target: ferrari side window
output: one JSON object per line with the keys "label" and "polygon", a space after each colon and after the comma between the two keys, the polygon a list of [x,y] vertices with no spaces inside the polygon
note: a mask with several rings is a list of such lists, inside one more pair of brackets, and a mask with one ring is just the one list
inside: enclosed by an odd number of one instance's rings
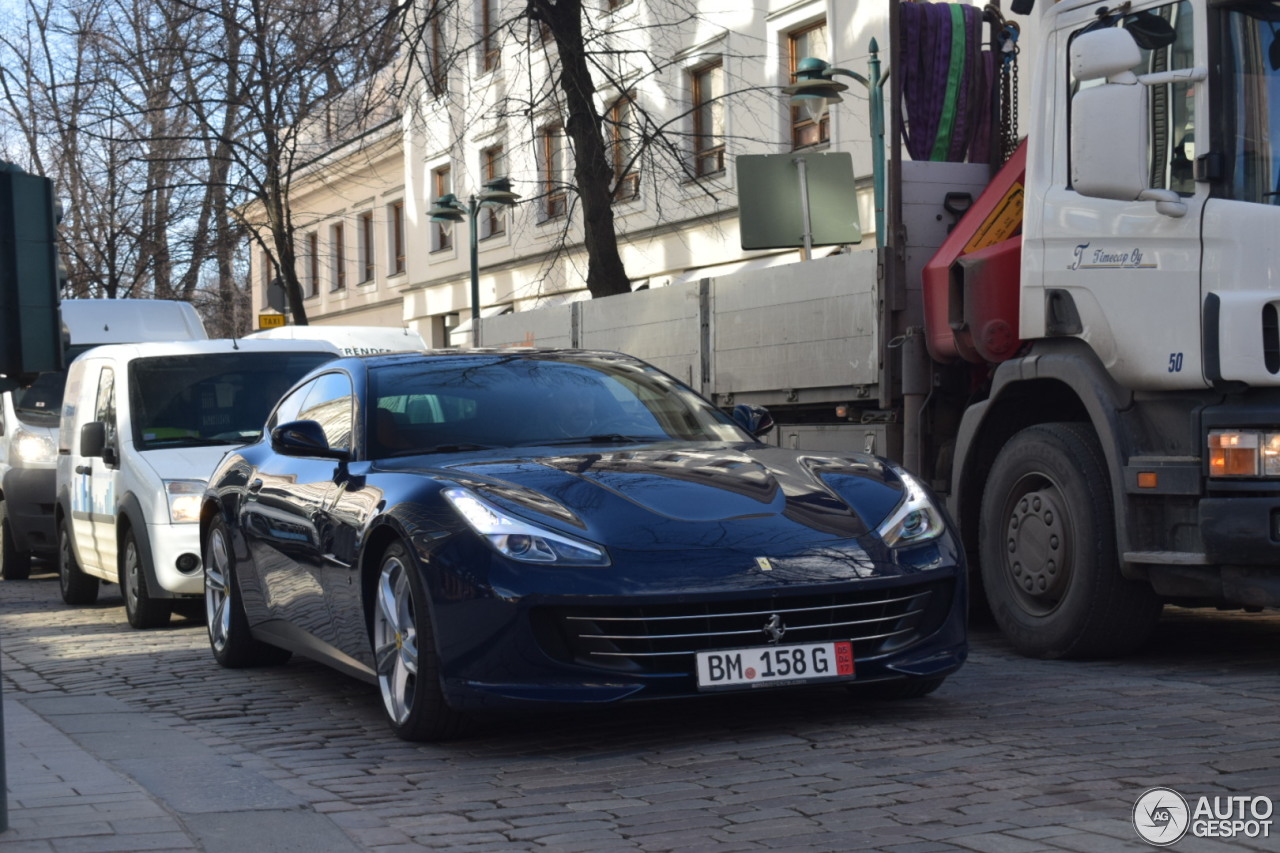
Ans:
{"label": "ferrari side window", "polygon": [[349,377],[343,373],[333,372],[318,376],[299,413],[299,419],[316,421],[322,426],[330,448],[351,449],[353,429],[353,390]]}

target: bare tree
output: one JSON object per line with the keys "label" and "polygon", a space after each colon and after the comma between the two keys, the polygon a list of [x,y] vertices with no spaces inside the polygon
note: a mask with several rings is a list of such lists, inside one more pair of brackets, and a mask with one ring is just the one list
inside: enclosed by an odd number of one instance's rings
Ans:
{"label": "bare tree", "polygon": [[[187,53],[197,77],[218,81],[215,90],[193,87],[188,105],[199,122],[204,142],[227,168],[209,177],[226,204],[267,257],[287,296],[294,324],[308,323],[299,276],[294,219],[290,198],[291,186],[312,159],[375,122],[384,121],[394,102],[387,88],[377,86],[378,73],[393,60],[392,13],[383,0],[192,0],[184,6],[212,24],[219,37]],[[262,214],[266,228],[249,228],[248,216]]]}
{"label": "bare tree", "polygon": [[377,112],[366,85],[393,56],[390,6],[379,0],[26,0],[25,16],[0,35],[0,87],[12,132],[5,141],[10,157],[55,180],[59,195],[68,201],[62,232],[70,273],[66,296],[149,296],[195,300],[198,291],[213,286],[222,305],[238,304],[248,278],[237,268],[236,251],[246,232],[244,213],[255,202],[266,212],[267,232],[254,232],[288,289],[295,322],[307,322],[296,274],[289,184],[308,160]]}
{"label": "bare tree", "polygon": [[[725,79],[722,89],[696,106],[687,104],[681,92],[664,92],[664,101],[677,107],[656,108],[634,94],[637,89],[659,90],[684,77],[678,55],[696,30],[717,30],[699,14],[696,0],[645,4],[645,14],[602,17],[598,8],[585,9],[582,0],[522,0],[519,8],[493,0],[480,0],[478,20],[470,4],[455,0],[419,0],[401,7],[407,91],[424,90],[435,99],[453,97],[450,148],[458,149],[477,123],[528,124],[532,140],[540,116],[559,114],[573,159],[573,181],[565,187],[539,185],[539,197],[562,192],[572,197],[573,222],[566,220],[560,236],[560,252],[579,239],[587,257],[586,285],[593,298],[628,292],[631,285],[620,254],[618,229],[614,219],[615,202],[639,192],[639,175],[645,174],[659,220],[663,215],[663,196],[672,184],[703,193],[702,200],[713,207],[719,203],[713,176],[724,169],[724,138],[719,139],[716,169],[690,154],[696,141],[711,138],[710,128],[699,127],[697,109],[723,109],[727,101],[758,99],[757,113],[776,109],[777,94]],[[448,82],[453,74],[469,80],[476,55],[487,57],[505,44],[515,47],[512,52],[547,70],[546,76],[522,67],[529,75],[513,86],[511,79],[484,115],[478,114],[473,102],[487,103],[471,89],[450,93]],[[426,135],[439,137],[440,110],[418,118]],[[743,122],[742,137],[769,146],[763,127]],[[740,52],[736,59],[759,63],[763,56]],[[417,105],[419,99],[406,96],[405,103]],[[617,2],[617,7],[642,5]]]}

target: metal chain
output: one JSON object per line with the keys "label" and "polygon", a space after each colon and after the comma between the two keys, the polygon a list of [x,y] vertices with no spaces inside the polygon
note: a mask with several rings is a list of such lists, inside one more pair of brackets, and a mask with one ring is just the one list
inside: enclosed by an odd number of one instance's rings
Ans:
{"label": "metal chain", "polygon": [[1017,24],[1012,22],[1004,22],[1003,30],[999,36],[1002,51],[1000,75],[1000,138],[1002,163],[1012,156],[1018,145],[1018,60],[1019,48],[1017,42],[1020,30]]}

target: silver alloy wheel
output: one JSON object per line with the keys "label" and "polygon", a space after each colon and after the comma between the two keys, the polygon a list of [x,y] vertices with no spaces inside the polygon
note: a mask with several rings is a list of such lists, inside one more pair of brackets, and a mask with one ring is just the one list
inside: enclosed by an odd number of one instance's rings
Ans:
{"label": "silver alloy wheel", "polygon": [[208,541],[208,551],[206,556],[204,585],[207,622],[211,642],[215,650],[220,652],[225,649],[230,631],[230,598],[228,586],[228,555],[225,538],[221,529],[215,525],[210,531]]}
{"label": "silver alloy wheel", "polygon": [[405,723],[412,711],[419,666],[417,628],[408,568],[397,556],[390,556],[383,565],[378,583],[377,604],[373,618],[375,666],[385,708],[394,722],[398,724]]}

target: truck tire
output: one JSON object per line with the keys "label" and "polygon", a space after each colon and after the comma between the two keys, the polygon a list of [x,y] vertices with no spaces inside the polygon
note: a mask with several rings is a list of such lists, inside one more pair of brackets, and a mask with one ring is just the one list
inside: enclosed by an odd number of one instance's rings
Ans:
{"label": "truck tire", "polygon": [[7,503],[0,498],[0,576],[5,580],[26,580],[30,577],[31,553],[26,551],[21,551],[16,548],[11,526],[7,516]]}
{"label": "truck tire", "polygon": [[97,601],[100,587],[98,579],[85,573],[80,567],[76,558],[67,520],[63,519],[58,524],[59,552],[58,556],[60,591],[64,603],[71,605],[91,605]]}
{"label": "truck tire", "polygon": [[1147,584],[1124,579],[1119,571],[1111,486],[1100,445],[1089,427],[1076,423],[1048,423],[1029,427],[1014,435],[997,455],[983,494],[979,533],[982,579],[988,601],[997,625],[1019,653],[1036,658],[1098,658],[1122,656],[1135,650],[1151,636],[1159,618],[1162,603]]}
{"label": "truck tire", "polygon": [[147,574],[134,531],[130,528],[125,532],[123,551],[120,558],[119,578],[128,622],[136,629],[146,629],[162,627],[169,623],[172,611],[171,600],[151,597],[147,582]]}

